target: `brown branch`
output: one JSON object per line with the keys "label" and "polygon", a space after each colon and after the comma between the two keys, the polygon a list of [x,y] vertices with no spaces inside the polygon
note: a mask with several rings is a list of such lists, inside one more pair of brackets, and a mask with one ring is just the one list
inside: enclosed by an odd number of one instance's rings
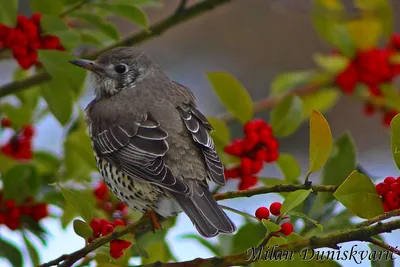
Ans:
{"label": "brown branch", "polygon": [[[322,237],[313,237],[282,245],[276,247],[275,252],[282,251],[287,251],[290,253],[298,252],[305,248],[312,248],[312,249],[337,247],[337,244],[354,241],[367,241],[368,237],[395,230],[400,228],[400,220],[396,220],[391,222],[373,225],[374,226],[365,226],[360,228],[352,229],[335,233]],[[170,267],[196,267],[194,266],[211,267],[218,266],[222,267],[247,265],[252,262],[259,260],[257,257],[251,257],[251,247],[246,252],[238,254],[221,257],[215,257],[203,259],[198,258],[193,260],[183,262],[171,263],[161,263],[157,262],[155,263],[137,266],[138,267],[151,267],[155,266]]]}
{"label": "brown branch", "polygon": [[[186,8],[185,11],[178,14],[174,13],[165,19],[149,27],[149,29],[131,35],[109,46],[94,53],[84,56],[88,59],[93,59],[102,53],[112,48],[120,46],[130,46],[138,44],[160,35],[169,29],[180,24],[198,16],[208,11],[210,11],[223,4],[230,2],[231,0],[205,0]],[[40,73],[19,81],[15,81],[0,87],[0,98],[32,87],[50,80],[50,76],[46,73]]]}
{"label": "brown branch", "polygon": [[287,192],[291,192],[304,189],[311,189],[316,192],[335,192],[338,186],[332,185],[315,185],[309,186],[302,184],[297,185],[290,184],[284,185],[266,186],[253,189],[237,191],[227,192],[213,195],[216,200],[230,199],[233,198],[246,197],[250,197],[256,195],[270,193]]}
{"label": "brown branch", "polygon": [[380,222],[387,219],[397,216],[400,216],[400,209],[398,209],[393,211],[387,212],[383,213],[385,214],[379,215],[377,216],[368,220],[358,224],[357,226],[356,224],[356,228],[358,228],[371,225],[375,223]]}
{"label": "brown branch", "polygon": [[393,247],[386,243],[376,238],[372,237],[368,239],[369,242],[384,249],[400,256],[400,250],[395,247]]}

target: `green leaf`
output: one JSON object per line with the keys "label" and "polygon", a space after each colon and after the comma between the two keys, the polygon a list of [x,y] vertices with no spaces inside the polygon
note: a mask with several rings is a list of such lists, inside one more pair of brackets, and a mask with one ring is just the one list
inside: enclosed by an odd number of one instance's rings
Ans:
{"label": "green leaf", "polygon": [[18,1],[16,0],[0,0],[0,7],[1,5],[0,12],[0,23],[9,26],[14,27],[16,24],[17,13]]}
{"label": "green leaf", "polygon": [[[132,243],[135,243],[135,240],[133,234],[129,233],[127,234],[126,234],[118,238],[118,239],[128,241]],[[126,228],[127,227],[119,225],[113,229],[115,230],[113,231],[117,231],[122,230]]]}
{"label": "green leaf", "polygon": [[6,172],[2,177],[4,194],[4,199],[14,199],[18,201],[22,201],[29,196],[35,194],[40,185],[40,181],[35,168],[31,165],[25,164],[18,164],[13,167]]}
{"label": "green leaf", "polygon": [[236,78],[231,75],[227,73],[221,72],[215,72],[211,73],[207,73],[207,77],[210,81],[213,87],[213,88],[220,100],[226,107],[240,122],[245,123],[251,120],[253,116],[253,105],[252,100],[248,92],[240,83]]}
{"label": "green leaf", "polygon": [[57,32],[67,31],[70,30],[65,21],[60,18],[59,16],[55,15],[42,15],[40,22],[42,28],[46,34],[53,34]]}
{"label": "green leaf", "polygon": [[40,90],[42,96],[46,102],[49,109],[54,116],[60,123],[62,125],[66,125],[69,121],[72,115],[73,109],[73,101],[71,93],[63,88],[65,86],[58,86],[59,82],[50,81],[50,82],[46,84],[42,84]]}
{"label": "green leaf", "polygon": [[98,5],[97,6],[115,14],[116,14],[126,18],[130,20],[143,28],[148,28],[148,18],[146,14],[139,8],[137,6],[126,3],[127,4],[114,4],[102,3]]}
{"label": "green leaf", "polygon": [[382,34],[386,37],[389,37],[393,32],[394,21],[393,16],[392,8],[390,2],[387,0],[364,0],[362,1],[355,1],[355,5],[362,10],[367,14],[372,15],[373,13],[374,18],[376,17],[379,21]]}
{"label": "green leaf", "polygon": [[284,137],[288,136],[297,130],[300,125],[302,121],[302,103],[301,98],[295,95],[288,95],[274,107],[271,113],[270,123],[273,129],[274,136],[280,137]]}
{"label": "green leaf", "polygon": [[381,34],[381,25],[380,21],[376,18],[370,17],[364,17],[361,19],[352,20],[347,22],[347,26],[352,37],[354,43],[357,48],[361,50],[367,50],[376,47],[379,41]]}
{"label": "green leaf", "polygon": [[0,113],[4,114],[7,117],[13,122],[13,128],[18,129],[30,123],[32,118],[33,112],[33,107],[32,107],[28,105],[23,105],[19,107],[9,104],[11,103],[5,102],[0,105]]}
{"label": "green leaf", "polygon": [[83,31],[83,29],[80,33],[80,42],[84,44],[87,44],[94,45],[97,47],[101,47],[103,44],[101,40],[95,33],[95,32],[87,30]]}
{"label": "green leaf", "polygon": [[[348,133],[346,133],[336,140],[334,146],[333,152],[331,156],[327,162],[323,171],[323,184],[334,185],[340,185],[350,174],[356,167],[356,154],[354,142]],[[340,168],[337,167],[340,166]]]}
{"label": "green leaf", "polygon": [[142,259],[142,264],[146,264],[153,263],[156,261],[164,262],[168,262],[169,258],[169,255],[168,250],[164,241],[158,241],[160,242],[155,242],[148,246],[146,249],[149,255],[149,259],[143,258]]}
{"label": "green leaf", "polygon": [[[370,254],[371,259],[374,259],[370,261],[371,263],[371,267],[394,267],[394,261],[389,258],[391,257],[386,257],[387,254],[388,256],[388,251],[385,249],[380,247],[373,244],[369,244],[369,247],[371,251]],[[379,256],[382,255],[381,257]]]}
{"label": "green leaf", "polygon": [[19,162],[10,157],[3,155],[3,153],[0,153],[0,163],[1,161],[0,168],[0,173],[3,174],[5,173],[16,165],[20,163]]}
{"label": "green leaf", "polygon": [[382,92],[384,97],[385,97],[385,104],[393,109],[397,110],[400,106],[400,97],[397,91],[397,88],[395,88],[394,84],[390,83],[385,83],[387,84],[381,84],[380,87],[379,87]]}
{"label": "green leaf", "polygon": [[57,15],[60,14],[63,8],[63,1],[61,0],[44,1],[42,0],[30,0],[30,5],[34,13],[49,14]]}
{"label": "green leaf", "polygon": [[280,217],[283,217],[286,213],[290,211],[299,205],[308,197],[311,192],[311,189],[307,190],[299,190],[289,193],[282,204],[281,209],[281,213]]}
{"label": "green leaf", "polygon": [[28,252],[33,266],[39,266],[40,262],[40,260],[38,252],[35,247],[28,238],[25,233],[22,234],[26,248]]}
{"label": "green leaf", "polygon": [[60,42],[67,51],[72,50],[77,47],[80,43],[81,42],[80,37],[81,37],[79,32],[73,29],[69,29],[71,30],[65,31],[56,32],[53,34],[60,38]]}
{"label": "green leaf", "polygon": [[[68,62],[74,58],[70,54],[61,51],[51,50],[39,50],[39,59],[47,71],[51,76],[53,81],[57,81],[55,85],[65,90],[71,90],[74,92],[80,92],[81,89],[86,77],[86,71],[73,65]],[[53,91],[57,89],[52,88]]]}
{"label": "green leaf", "polygon": [[314,109],[323,112],[327,111],[335,105],[339,99],[340,93],[338,89],[334,88],[324,88],[320,89],[313,93],[301,96],[303,105],[303,118],[309,118],[311,114]]}
{"label": "green leaf", "polygon": [[373,183],[368,177],[363,174],[359,173],[355,170],[349,176],[339,187],[334,194],[334,197],[346,207],[358,216],[365,219],[369,219],[384,213],[383,209],[381,197],[377,193],[375,187]]}
{"label": "green leaf", "polygon": [[326,71],[331,74],[336,74],[341,72],[346,69],[349,63],[349,59],[343,56],[339,55],[322,55],[324,54],[317,53],[313,57],[318,66],[322,68]]}
{"label": "green leaf", "polygon": [[116,27],[113,25],[105,21],[99,16],[94,14],[86,13],[72,13],[71,16],[84,20],[96,27],[97,29],[109,37],[114,40],[119,40],[119,33]]}
{"label": "green leaf", "polygon": [[329,1],[321,0],[314,0],[312,10],[312,19],[315,29],[320,36],[326,41],[330,44],[339,49],[344,55],[348,57],[352,57],[356,51],[356,47],[353,41],[352,37],[344,19],[344,8],[340,1],[336,0]]}
{"label": "green leaf", "polygon": [[3,239],[0,239],[0,258],[4,258],[14,267],[22,267],[23,265],[23,259],[21,251],[11,243]]}
{"label": "green leaf", "polygon": [[398,168],[400,169],[400,114],[397,114],[392,120],[390,124],[391,130],[391,145],[392,155],[395,162]]}
{"label": "green leaf", "polygon": [[270,94],[273,96],[279,95],[283,93],[289,92],[300,87],[302,87],[307,84],[311,82],[315,75],[316,74],[314,70],[304,70],[306,71],[301,71],[284,73],[278,74],[273,80],[271,84]]}
{"label": "green leaf", "polygon": [[231,254],[241,253],[249,248],[257,246],[257,245],[262,238],[266,235],[267,231],[267,230],[263,224],[257,223],[248,223],[239,228],[239,229],[235,235],[234,234],[232,245],[232,249]]}
{"label": "green leaf", "polygon": [[215,143],[218,143],[223,147],[229,144],[231,140],[229,128],[225,122],[219,119],[211,117],[207,117],[208,120],[214,129],[211,133],[212,136]]}
{"label": "green leaf", "polygon": [[286,181],[291,182],[296,181],[296,180],[301,174],[301,168],[299,164],[293,156],[289,154],[281,153],[276,163],[280,169],[284,176]]}
{"label": "green leaf", "polygon": [[313,110],[310,117],[310,138],[309,161],[309,173],[315,172],[321,169],[324,165],[328,159],[331,153],[332,145],[332,136],[330,128],[328,123],[322,114],[316,110]]}
{"label": "green leaf", "polygon": [[44,151],[35,151],[33,155],[32,164],[36,167],[38,172],[42,174],[47,174],[56,172],[60,167],[61,165],[61,161],[54,155],[48,152]]}
{"label": "green leaf", "polygon": [[263,225],[267,228],[268,232],[271,233],[278,232],[281,228],[280,226],[273,222],[272,222],[269,220],[262,219],[262,221],[261,219]]}
{"label": "green leaf", "polygon": [[88,200],[88,196],[83,192],[66,188],[60,185],[59,185],[61,189],[61,192],[65,199],[67,203],[71,205],[86,222],[90,222],[93,217],[93,208]]}
{"label": "green leaf", "polygon": [[194,234],[185,234],[178,237],[181,239],[190,239],[195,240],[201,244],[203,246],[209,250],[214,254],[212,255],[221,256],[224,254],[220,251],[219,247],[213,244],[207,240],[198,235]]}
{"label": "green leaf", "polygon": [[299,217],[308,221],[309,221],[315,225],[320,231],[321,232],[323,232],[323,226],[319,223],[318,222],[318,221],[312,219],[305,214],[299,212],[291,211],[288,213],[290,216],[294,216]]}
{"label": "green leaf", "polygon": [[73,221],[73,228],[76,234],[82,237],[86,240],[87,239],[93,235],[93,231],[89,224],[81,220],[77,219]]}
{"label": "green leaf", "polygon": [[71,221],[78,215],[76,209],[71,205],[67,203],[66,203],[64,207],[62,216],[61,217],[61,225],[64,230],[65,230]]}

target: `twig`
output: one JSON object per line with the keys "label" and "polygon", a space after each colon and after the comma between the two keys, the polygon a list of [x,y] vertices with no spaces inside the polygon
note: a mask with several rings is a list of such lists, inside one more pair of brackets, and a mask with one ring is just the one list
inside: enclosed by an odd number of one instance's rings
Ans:
{"label": "twig", "polygon": [[86,4],[90,2],[87,0],[83,0],[73,5],[72,6],[61,13],[59,14],[61,15],[58,16],[63,17],[72,12],[79,9]]}
{"label": "twig", "polygon": [[177,8],[175,12],[175,16],[179,16],[181,14],[185,11],[188,0],[181,0],[181,1]]}
{"label": "twig", "polygon": [[385,214],[379,215],[377,216],[361,223],[360,223],[354,227],[358,228],[371,225],[375,223],[380,222],[387,219],[392,218],[390,217],[400,216],[400,209],[398,209],[393,211],[387,212],[383,213]]}
{"label": "twig", "polygon": [[236,191],[220,193],[221,194],[215,194],[214,197],[217,200],[229,199],[233,198],[246,197],[250,197],[256,195],[269,193],[286,192],[291,192],[304,189],[311,189],[316,192],[335,192],[338,186],[332,185],[317,185],[307,186],[303,184],[297,185],[290,184],[288,185],[284,185],[266,186],[253,189]]}
{"label": "twig", "polygon": [[389,251],[400,256],[400,250],[395,247],[393,247],[386,243],[376,238],[372,237],[371,237],[367,240],[371,243]]}
{"label": "twig", "polygon": [[[84,57],[88,59],[93,59],[98,57],[102,53],[112,48],[120,46],[130,46],[134,44],[136,45],[152,38],[160,35],[169,29],[177,25],[187,21],[197,16],[233,0],[205,0],[194,5],[186,9],[183,13],[178,16],[172,15],[158,23],[155,24],[148,29],[131,35],[122,40],[96,52],[85,56]],[[0,88],[0,97],[1,97],[27,89],[50,80],[50,76],[46,73],[40,73],[22,80],[12,82],[1,87]]]}
{"label": "twig", "polygon": [[[337,247],[337,244],[353,241],[366,241],[366,236],[373,236],[378,234],[395,230],[400,228],[400,220],[379,224],[372,226],[367,226],[331,234],[323,237],[312,237],[308,239],[305,239],[278,246],[275,250],[275,252],[282,251],[288,251],[288,253],[300,252],[303,248],[311,248],[315,249],[327,247],[328,248]],[[246,265],[259,259],[256,257],[250,257],[251,247],[249,250],[243,253],[221,257],[215,257],[203,259],[198,258],[193,260],[183,262],[171,263],[158,263],[148,264],[137,266],[135,267],[151,267],[155,266],[172,267],[196,267],[194,266],[211,267],[218,266],[225,267],[229,266]]]}

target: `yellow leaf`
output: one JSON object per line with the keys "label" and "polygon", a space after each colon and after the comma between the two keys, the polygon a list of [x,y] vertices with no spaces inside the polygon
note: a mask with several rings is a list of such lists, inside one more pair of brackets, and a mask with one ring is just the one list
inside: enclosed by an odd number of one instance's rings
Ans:
{"label": "yellow leaf", "polygon": [[349,21],[347,24],[347,26],[350,32],[356,47],[362,50],[366,50],[370,49],[374,47],[378,44],[381,33],[381,26],[380,22],[376,19],[372,18],[364,18],[366,19]]}
{"label": "yellow leaf", "polygon": [[310,165],[309,169],[309,173],[315,172],[321,169],[324,165],[328,159],[331,153],[332,145],[332,136],[330,128],[328,123],[324,117],[320,112],[316,110],[312,110],[310,118],[310,138],[309,161]]}

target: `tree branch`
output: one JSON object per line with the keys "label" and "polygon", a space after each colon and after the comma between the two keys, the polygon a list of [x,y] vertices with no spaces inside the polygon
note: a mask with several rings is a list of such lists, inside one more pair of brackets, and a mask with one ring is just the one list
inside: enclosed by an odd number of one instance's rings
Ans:
{"label": "tree branch", "polygon": [[400,250],[395,247],[393,247],[386,243],[376,238],[372,237],[368,239],[368,241],[373,244],[378,246],[384,249],[400,256]]}
{"label": "tree branch", "polygon": [[[88,59],[94,59],[104,52],[112,48],[120,46],[130,46],[138,44],[160,35],[169,29],[173,27],[189,20],[215,8],[233,0],[205,0],[185,9],[185,11],[178,14],[174,13],[170,16],[160,22],[150,26],[148,30],[144,30],[129,36],[105,48],[91,54],[83,56]],[[27,89],[50,80],[50,76],[46,73],[39,73],[27,78],[19,81],[15,81],[0,87],[0,97],[1,97]],[[80,4],[85,3],[83,0]]]}
{"label": "tree branch", "polygon": [[[400,220],[396,220],[391,222],[379,224],[372,226],[365,226],[360,228],[352,229],[335,233],[322,237],[313,237],[278,246],[274,251],[276,252],[280,251],[299,252],[305,248],[312,248],[312,249],[337,247],[338,244],[346,242],[357,241],[368,241],[368,237],[395,230],[400,228]],[[198,258],[193,260],[183,262],[171,263],[156,263],[137,266],[135,267],[151,267],[155,266],[170,267],[196,267],[194,266],[210,267],[219,266],[224,267],[241,265],[245,265],[258,260],[256,257],[251,258],[247,250],[246,252],[239,254],[231,255],[223,257],[215,257],[203,259]]]}

